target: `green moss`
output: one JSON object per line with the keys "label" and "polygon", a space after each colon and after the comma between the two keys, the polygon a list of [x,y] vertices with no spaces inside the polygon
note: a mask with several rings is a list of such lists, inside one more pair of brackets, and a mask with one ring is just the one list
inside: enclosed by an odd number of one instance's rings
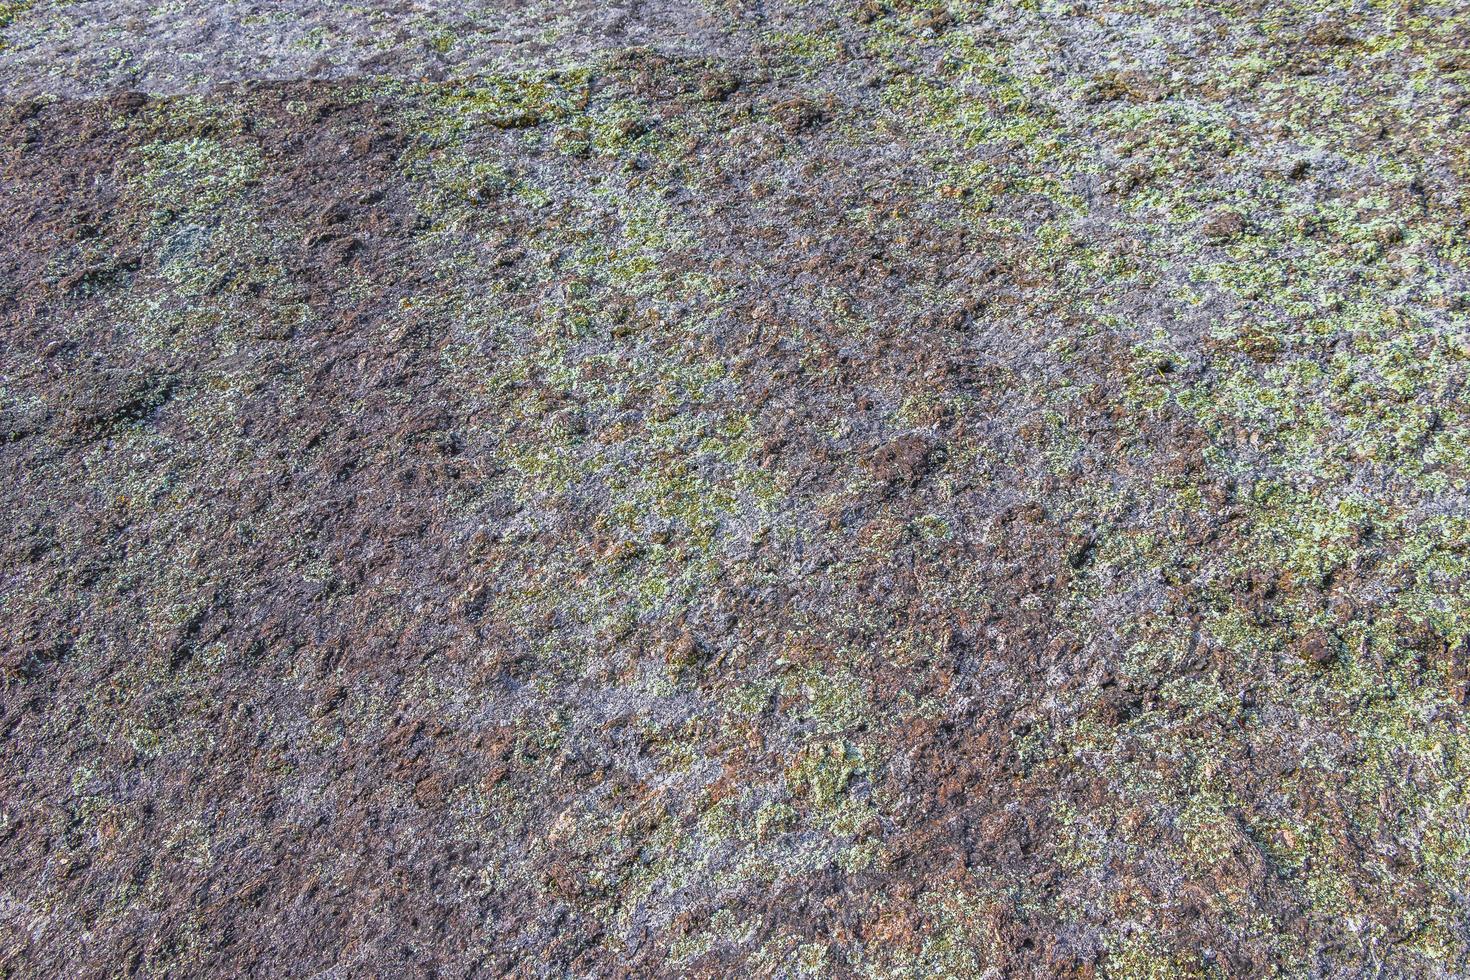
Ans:
{"label": "green moss", "polygon": [[[0,31],[7,29],[19,18],[34,6],[34,0],[3,0],[0,4]],[[10,45],[0,37],[0,53],[4,52]]]}
{"label": "green moss", "polygon": [[1111,938],[1107,945],[1107,954],[1101,974],[1109,980],[1177,980],[1184,977],[1206,976],[1197,955],[1176,952],[1154,938],[1139,935]]}
{"label": "green moss", "polygon": [[235,146],[211,138],[195,137],[186,139],[147,144],[137,151],[135,168],[129,181],[152,209],[155,228],[183,220],[200,218],[214,212],[261,173],[262,161],[253,146]]}
{"label": "green moss", "polygon": [[858,752],[841,741],[815,743],[805,751],[786,769],[786,781],[791,794],[803,800],[818,813],[830,813],[837,808],[853,776],[864,769]]}

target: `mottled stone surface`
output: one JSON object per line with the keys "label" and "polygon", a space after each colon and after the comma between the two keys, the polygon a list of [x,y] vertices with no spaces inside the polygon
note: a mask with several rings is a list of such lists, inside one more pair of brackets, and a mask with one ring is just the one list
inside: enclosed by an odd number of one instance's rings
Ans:
{"label": "mottled stone surface", "polygon": [[607,977],[1457,977],[1470,972],[1470,644],[1470,17],[1458,3],[690,3],[596,5],[0,3],[0,713],[0,976]]}

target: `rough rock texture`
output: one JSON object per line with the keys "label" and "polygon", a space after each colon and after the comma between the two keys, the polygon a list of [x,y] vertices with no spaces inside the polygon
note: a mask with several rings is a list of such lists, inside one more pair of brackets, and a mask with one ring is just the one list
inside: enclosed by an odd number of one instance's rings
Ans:
{"label": "rough rock texture", "polygon": [[242,3],[0,2],[0,847],[0,977],[1453,977],[1470,975],[1470,20],[1463,3],[1195,0],[795,3]]}

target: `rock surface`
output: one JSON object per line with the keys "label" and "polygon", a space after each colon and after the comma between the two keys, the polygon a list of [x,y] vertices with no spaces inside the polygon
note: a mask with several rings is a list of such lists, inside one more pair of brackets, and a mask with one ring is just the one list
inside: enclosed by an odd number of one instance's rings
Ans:
{"label": "rock surface", "polygon": [[1470,14],[1458,3],[1073,2],[649,3],[236,3],[0,2],[0,694],[0,976],[9,977],[1457,977],[1470,971],[1470,59]]}

